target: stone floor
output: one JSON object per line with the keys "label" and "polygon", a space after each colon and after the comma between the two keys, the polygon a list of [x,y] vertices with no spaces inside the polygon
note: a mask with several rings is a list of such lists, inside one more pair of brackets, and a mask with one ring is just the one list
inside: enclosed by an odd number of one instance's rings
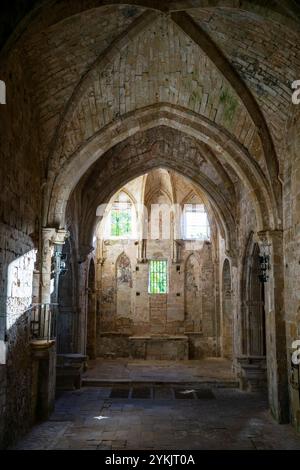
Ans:
{"label": "stone floor", "polygon": [[102,359],[98,358],[93,361],[89,361],[89,367],[87,371],[84,375],[84,379],[93,379],[107,381],[165,382],[167,383],[186,382],[195,382],[234,381],[235,379],[232,369],[232,365],[231,361],[220,358],[208,358],[200,360],[176,361],[151,360],[113,359]]}
{"label": "stone floor", "polygon": [[129,386],[83,388],[77,391],[63,392],[56,402],[56,409],[48,421],[37,425],[13,449],[95,449],[99,450],[146,449],[172,449],[176,450],[213,449],[300,449],[300,436],[296,434],[290,425],[277,425],[268,413],[266,400],[258,394],[252,394],[229,388],[206,388],[202,385],[194,389],[185,389],[181,386],[161,386],[148,384],[148,386]]}

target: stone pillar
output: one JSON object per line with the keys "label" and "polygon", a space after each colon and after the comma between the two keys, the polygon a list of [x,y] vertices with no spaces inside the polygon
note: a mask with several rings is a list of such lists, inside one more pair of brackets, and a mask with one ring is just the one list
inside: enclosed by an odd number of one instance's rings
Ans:
{"label": "stone pillar", "polygon": [[258,234],[260,242],[260,246],[266,243],[270,245],[270,260],[271,268],[268,273],[269,279],[265,285],[266,336],[267,358],[268,392],[269,400],[269,404],[272,414],[279,423],[289,423],[288,379],[287,372],[287,357],[286,330],[284,306],[284,270],[283,247],[283,231],[265,231]]}
{"label": "stone pillar", "polygon": [[80,245],[79,250],[78,261],[77,265],[78,271],[77,270],[78,282],[78,295],[77,299],[78,305],[78,321],[77,323],[78,327],[75,333],[75,337],[77,337],[77,343],[76,352],[85,356],[86,352],[86,347],[87,319],[87,298],[88,300],[87,292],[88,294],[87,286],[88,270],[90,257],[89,255],[94,251],[94,247],[90,245]]}
{"label": "stone pillar", "polygon": [[221,355],[221,344],[220,327],[221,311],[221,307],[220,284],[220,263],[218,254],[215,254],[213,265],[214,269],[215,289],[215,307],[214,330],[214,335],[216,339],[216,355],[219,356]]}
{"label": "stone pillar", "polygon": [[53,228],[42,228],[42,243],[41,266],[41,283],[40,296],[41,302],[39,303],[47,304],[51,303],[51,265],[52,257],[54,253],[55,245],[63,245],[68,235],[68,231],[61,229],[57,230]]}
{"label": "stone pillar", "polygon": [[[36,362],[37,375],[37,419],[47,419],[54,406],[56,377],[56,344],[54,340],[50,340],[45,338],[45,340],[31,341],[32,354]],[[42,250],[40,254],[40,273],[35,270],[34,279],[34,298],[38,303],[47,304],[51,304],[51,268],[52,256],[54,255],[55,245],[63,245],[68,235],[67,230],[57,230],[53,228],[42,228]],[[50,320],[49,311],[45,309],[45,315],[42,320],[46,325]],[[37,291],[38,275],[40,275],[40,285],[39,300],[37,297]]]}

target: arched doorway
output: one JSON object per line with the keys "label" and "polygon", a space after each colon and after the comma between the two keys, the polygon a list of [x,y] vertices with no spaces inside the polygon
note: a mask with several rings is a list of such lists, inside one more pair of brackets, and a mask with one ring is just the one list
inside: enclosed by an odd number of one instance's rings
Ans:
{"label": "arched doorway", "polygon": [[259,245],[253,241],[253,233],[249,239],[244,262],[244,270],[242,282],[242,355],[239,359],[242,369],[242,388],[254,391],[257,390],[266,390],[267,384],[266,345],[266,329],[265,306],[265,290],[264,283],[260,281],[260,252]]}
{"label": "arched doorway", "polygon": [[248,309],[248,356],[266,356],[266,333],[265,328],[264,287],[264,283],[260,282],[259,277],[260,272],[259,253],[259,247],[257,243],[253,247],[252,259],[250,261],[248,292],[248,303],[247,301]]}
{"label": "arched doorway", "polygon": [[74,276],[74,268],[72,260],[72,251],[73,247],[72,244],[73,242],[71,236],[66,242],[63,248],[62,254],[65,256],[66,270],[65,274],[59,276],[58,294],[59,314],[57,318],[57,349],[59,354],[73,353],[76,351],[77,343],[74,333],[76,329],[77,316],[76,299],[75,295],[76,289],[76,276]]}
{"label": "arched doorway", "polygon": [[232,358],[233,350],[233,330],[232,293],[232,286],[231,277],[230,262],[226,258],[223,265],[222,280],[222,355],[227,358]]}
{"label": "arched doorway", "polygon": [[244,260],[243,275],[241,288],[242,296],[242,355],[249,357],[266,357],[266,335],[265,312],[265,292],[264,283],[260,281],[259,277],[260,273],[260,262],[259,258],[260,254],[259,245],[253,241],[253,234],[251,234],[248,243]]}
{"label": "arched doorway", "polygon": [[88,288],[87,311],[87,336],[86,351],[89,359],[94,359],[96,356],[96,311],[95,288],[95,266],[94,261],[95,260],[91,259],[89,267],[88,280]]}

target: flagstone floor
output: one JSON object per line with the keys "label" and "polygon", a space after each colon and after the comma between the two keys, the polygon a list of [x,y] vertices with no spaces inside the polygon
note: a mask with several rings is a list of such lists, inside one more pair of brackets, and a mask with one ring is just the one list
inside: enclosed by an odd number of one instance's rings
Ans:
{"label": "flagstone floor", "polygon": [[167,449],[182,450],[205,449],[300,449],[300,435],[296,434],[290,425],[279,425],[274,422],[267,409],[266,399],[258,394],[244,392],[230,388],[198,387],[190,389],[177,385],[121,386],[115,387],[84,388],[75,391],[63,392],[57,400],[55,410],[48,421],[35,426],[23,439],[18,442],[14,449],[93,449],[101,450],[144,449],[154,450]]}

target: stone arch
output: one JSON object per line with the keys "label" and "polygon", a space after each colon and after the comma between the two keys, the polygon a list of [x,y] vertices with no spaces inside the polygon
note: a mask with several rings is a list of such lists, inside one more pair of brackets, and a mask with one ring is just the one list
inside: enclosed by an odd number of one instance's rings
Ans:
{"label": "stone arch", "polygon": [[223,263],[222,276],[222,355],[228,358],[232,358],[233,352],[233,313],[232,290],[232,281],[230,264],[228,259],[226,258]]}
{"label": "stone arch", "polygon": [[[277,199],[281,197],[281,189],[277,178],[278,174],[278,161],[270,133],[262,112],[252,94],[248,89],[245,83],[237,73],[213,41],[193,20],[188,14],[180,12],[173,12],[170,16],[175,24],[191,39],[195,45],[199,46],[199,53],[204,53],[219,71],[221,77],[226,79],[232,90],[237,96],[239,104],[245,105],[245,109],[248,116],[258,134],[261,141],[265,160],[267,163],[267,171],[274,179],[273,184],[277,189]],[[122,33],[119,38],[113,42],[109,48],[93,63],[88,71],[81,77],[61,115],[61,119],[53,138],[49,157],[50,161],[57,151],[57,142],[64,138],[67,123],[69,123],[73,113],[82,98],[87,91],[90,84],[95,78],[96,73],[95,70],[99,67],[102,71],[111,60],[112,56],[119,53],[121,49],[128,46],[127,41],[124,41],[124,36]],[[134,21],[127,32],[130,38],[137,37],[141,32],[146,30],[148,25],[160,17],[156,12],[148,10],[144,13],[142,13],[138,19]],[[153,9],[161,10],[157,4]],[[153,8],[148,4],[146,8]]]}
{"label": "stone arch", "polygon": [[[95,217],[98,205],[106,204],[115,192],[124,185],[124,177],[127,182],[143,173],[156,168],[163,168],[175,171],[184,175],[203,189],[202,194],[206,192],[214,211],[214,215],[222,234],[231,250],[234,250],[235,231],[231,229],[235,226],[234,214],[235,194],[226,183],[222,184],[223,179],[215,173],[213,182],[209,173],[209,162],[204,163],[207,172],[201,166],[204,160],[194,147],[190,151],[183,152],[183,149],[179,150],[178,158],[174,158],[175,148],[172,147],[175,138],[182,143],[184,138],[186,141],[184,147],[193,143],[193,138],[186,137],[177,130],[169,129],[164,125],[138,134],[113,148],[101,159],[94,164],[84,178],[84,182],[78,185],[78,189],[86,199],[83,212],[84,218],[83,222],[85,237],[84,245],[88,246],[91,242],[88,234],[93,231],[93,224],[97,224]],[[167,138],[166,145],[162,145],[165,138]]]}
{"label": "stone arch", "polygon": [[157,104],[130,114],[125,118],[118,120],[95,135],[73,155],[72,159],[63,165],[59,174],[55,177],[48,203],[48,225],[64,226],[66,206],[71,193],[80,179],[91,166],[110,148],[137,132],[163,125],[176,129],[181,125],[181,129],[184,133],[207,143],[215,152],[217,156],[221,153],[226,162],[233,168],[249,190],[256,212],[258,228],[272,228],[278,224],[276,206],[273,200],[269,184],[258,165],[244,148],[231,136],[224,130],[207,119],[181,108],[164,104]]}
{"label": "stone arch", "polygon": [[88,278],[88,282],[87,293],[88,291],[87,300],[87,329],[86,352],[90,359],[94,359],[96,356],[96,297],[95,293],[96,289],[96,276],[94,259],[92,258],[89,263]]}
{"label": "stone arch", "polygon": [[202,321],[203,317],[202,304],[201,273],[201,269],[200,264],[197,258],[194,253],[191,253],[187,259],[185,265],[185,318],[187,326],[186,327],[188,331],[201,333],[202,329]]}
{"label": "stone arch", "polygon": [[127,255],[123,251],[118,257],[115,264],[116,270],[116,316],[119,317],[130,318],[132,313],[131,308],[132,277],[131,261]]}
{"label": "stone arch", "polygon": [[[217,187],[213,182],[206,180],[204,175],[198,170],[196,175],[193,170],[185,166],[176,167],[172,162],[167,165],[166,163],[162,164],[151,162],[147,167],[147,172],[155,168],[170,168],[179,173],[184,174],[189,179],[200,186],[214,209],[214,215],[220,227],[220,231],[224,236],[228,250],[234,255],[236,248],[236,243],[235,234],[233,229],[235,222],[232,212],[223,197],[218,192]],[[108,201],[113,193],[115,192],[115,189],[105,186],[104,191],[111,191],[108,195],[105,193],[98,194],[97,205],[96,203],[94,208],[93,206],[87,215],[85,226],[91,228],[85,232],[87,238],[84,243],[88,244],[93,232],[100,220],[95,218],[96,208],[100,202],[102,204]],[[130,180],[140,176],[142,170],[132,167],[131,170],[132,171],[131,176],[129,176],[124,183],[124,173],[121,172],[114,180],[114,188],[120,188]]]}

